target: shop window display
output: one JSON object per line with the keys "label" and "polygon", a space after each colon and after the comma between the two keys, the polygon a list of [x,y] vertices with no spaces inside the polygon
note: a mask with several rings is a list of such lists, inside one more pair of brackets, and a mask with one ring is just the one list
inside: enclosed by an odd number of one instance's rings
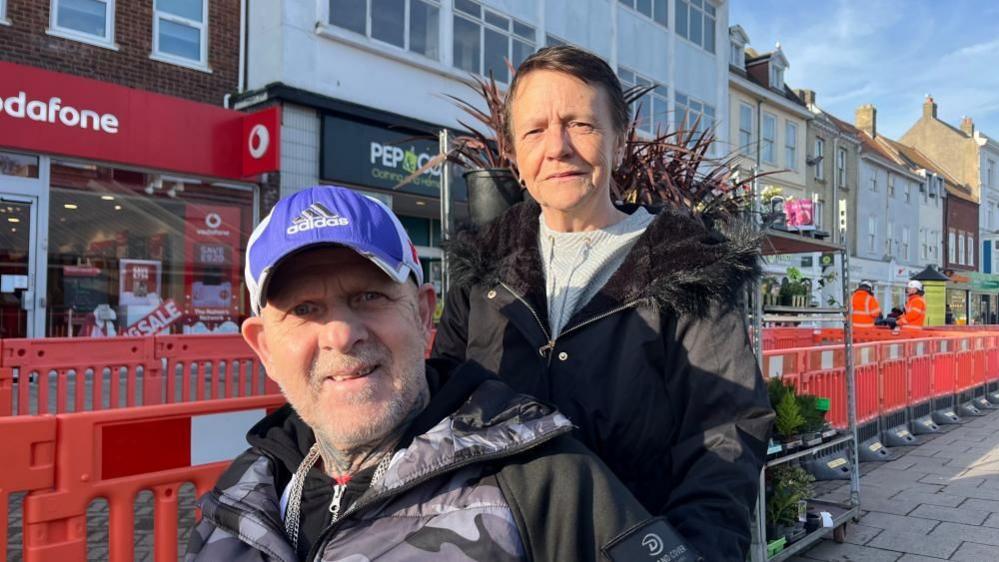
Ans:
{"label": "shop window display", "polygon": [[53,162],[50,193],[47,331],[48,336],[91,337],[169,333],[236,333],[249,308],[244,296],[243,257],[252,222],[253,191],[213,185],[209,182],[166,177],[161,175],[95,166]]}

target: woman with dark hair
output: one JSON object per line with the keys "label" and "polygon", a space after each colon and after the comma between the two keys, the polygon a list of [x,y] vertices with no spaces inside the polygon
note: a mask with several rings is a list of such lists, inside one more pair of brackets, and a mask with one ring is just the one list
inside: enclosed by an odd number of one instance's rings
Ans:
{"label": "woman with dark hair", "polygon": [[746,285],[758,274],[758,248],[752,239],[728,239],[707,229],[701,221],[674,210],[615,205],[609,196],[612,171],[624,152],[629,112],[619,80],[605,61],[576,47],[544,48],[524,61],[514,76],[506,99],[507,135],[522,181],[534,200],[518,204],[482,231],[460,233],[450,250],[452,284],[434,347],[434,355],[481,362],[522,392],[556,404],[577,425],[579,437],[602,458],[651,513],[662,515],[705,560],[742,560],[745,555],[772,415],[764,383],[753,355],[739,301]]}

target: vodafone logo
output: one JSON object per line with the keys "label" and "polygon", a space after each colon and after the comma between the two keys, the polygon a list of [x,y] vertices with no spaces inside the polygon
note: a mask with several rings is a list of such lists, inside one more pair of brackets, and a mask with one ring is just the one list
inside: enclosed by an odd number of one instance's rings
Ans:
{"label": "vodafone logo", "polygon": [[222,220],[219,214],[213,212],[207,214],[205,218],[205,223],[208,228],[212,229],[216,229],[220,227],[222,223]]}
{"label": "vodafone logo", "polygon": [[119,121],[116,115],[110,113],[102,114],[94,110],[77,108],[69,105],[63,105],[60,97],[52,97],[47,100],[41,100],[31,99],[23,90],[16,95],[4,98],[0,97],[0,115],[5,115],[12,118],[29,120],[61,125],[74,128],[88,129],[109,134],[117,134],[119,130]]}
{"label": "vodafone logo", "polygon": [[270,135],[268,130],[264,124],[256,124],[251,130],[248,139],[248,148],[250,156],[255,159],[260,159],[266,154],[270,143]]}

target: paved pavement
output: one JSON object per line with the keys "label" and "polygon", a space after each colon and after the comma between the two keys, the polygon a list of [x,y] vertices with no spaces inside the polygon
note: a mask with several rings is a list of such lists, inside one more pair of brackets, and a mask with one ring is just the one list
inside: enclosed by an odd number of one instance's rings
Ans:
{"label": "paved pavement", "polygon": [[[922,437],[922,443],[916,447],[895,448],[898,458],[890,462],[862,464],[861,497],[863,516],[860,523],[848,525],[846,542],[841,545],[827,539],[792,560],[799,562],[827,561],[902,562],[938,562],[942,560],[969,562],[999,562],[999,411],[991,411],[986,416],[964,419],[962,425],[944,426],[941,433]],[[840,500],[848,492],[844,484],[829,486],[825,483],[828,498]]]}

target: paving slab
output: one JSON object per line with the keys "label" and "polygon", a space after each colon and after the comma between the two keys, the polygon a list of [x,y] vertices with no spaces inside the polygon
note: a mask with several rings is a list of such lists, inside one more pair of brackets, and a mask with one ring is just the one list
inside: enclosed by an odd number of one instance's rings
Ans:
{"label": "paving slab", "polygon": [[988,511],[980,511],[961,507],[959,508],[944,507],[935,505],[923,504],[910,513],[911,516],[925,518],[937,521],[946,521],[980,526],[990,514]]}
{"label": "paving slab", "polygon": [[999,556],[999,552],[995,546],[986,545],[970,542],[964,542],[949,560],[960,562],[983,562],[996,560]]}
{"label": "paving slab", "polygon": [[867,547],[882,549],[898,552],[932,556],[945,559],[949,558],[961,544],[962,540],[956,537],[942,535],[932,536],[923,533],[892,531],[885,530],[868,543]]}

